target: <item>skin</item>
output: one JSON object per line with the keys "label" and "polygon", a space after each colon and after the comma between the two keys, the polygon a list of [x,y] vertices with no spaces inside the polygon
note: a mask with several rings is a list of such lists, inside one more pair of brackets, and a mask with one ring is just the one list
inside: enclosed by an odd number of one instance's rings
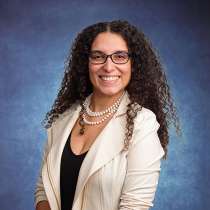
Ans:
{"label": "skin", "polygon": [[[93,86],[93,96],[91,102],[91,107],[93,111],[102,111],[107,107],[112,105],[122,94],[129,82],[131,77],[131,59],[125,64],[117,64],[113,63],[110,57],[108,57],[106,63],[102,64],[92,64],[89,61],[89,74],[90,80]],[[100,51],[108,55],[113,53],[117,51],[124,51],[128,52],[128,48],[126,43],[124,39],[119,35],[115,33],[107,32],[103,32],[98,34],[92,44],[91,49],[93,51],[95,50]],[[105,81],[99,77],[103,75],[106,76],[112,76],[116,75],[120,77],[116,81]]]}
{"label": "skin", "polygon": [[49,205],[48,201],[41,201],[37,204],[36,209],[37,210],[51,210],[51,209]]}

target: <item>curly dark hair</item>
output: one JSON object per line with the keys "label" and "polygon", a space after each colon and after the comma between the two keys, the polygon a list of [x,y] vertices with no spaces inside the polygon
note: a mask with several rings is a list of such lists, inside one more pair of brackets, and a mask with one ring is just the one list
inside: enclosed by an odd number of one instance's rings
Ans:
{"label": "curly dark hair", "polygon": [[169,137],[168,132],[169,126],[172,122],[176,128],[177,134],[180,130],[179,121],[176,111],[176,108],[173,100],[171,96],[169,87],[166,76],[157,54],[153,48],[149,40],[145,37],[144,33],[128,22],[124,20],[116,20],[109,22],[99,22],[88,27],[78,34],[71,48],[67,60],[63,79],[56,99],[50,111],[47,113],[43,122],[46,129],[51,126],[51,125],[59,115],[63,113],[73,105],[78,100],[81,106],[82,103],[88,95],[92,93],[93,88],[89,78],[88,69],[88,55],[91,49],[91,45],[98,34],[106,31],[119,34],[127,42],[128,49],[131,54],[131,64],[132,68],[131,79],[126,88],[129,95],[130,101],[127,107],[127,121],[125,137],[125,147],[127,149],[132,136],[134,125],[134,119],[142,106],[151,110],[155,113],[160,126],[158,134],[161,144],[165,152],[163,159],[166,159],[167,155],[167,146],[169,142]]}

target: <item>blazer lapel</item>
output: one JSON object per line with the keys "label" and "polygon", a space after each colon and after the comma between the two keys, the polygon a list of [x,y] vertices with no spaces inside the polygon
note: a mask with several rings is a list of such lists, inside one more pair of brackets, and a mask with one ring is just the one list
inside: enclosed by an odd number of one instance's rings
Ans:
{"label": "blazer lapel", "polygon": [[124,146],[126,119],[125,114],[127,109],[127,105],[130,101],[126,91],[126,93],[122,100],[118,110],[103,130],[99,135],[91,147],[84,160],[81,166],[77,183],[73,205],[73,210],[77,210],[77,206],[80,206],[81,197],[82,195],[82,191],[89,177],[102,167],[114,157],[121,152]]}
{"label": "blazer lapel", "polygon": [[47,158],[47,162],[49,169],[49,176],[50,174],[52,180],[52,184],[55,189],[55,194],[57,202],[58,200],[58,205],[61,209],[60,190],[60,170],[61,158],[64,147],[68,137],[79,115],[79,112],[81,108],[78,104],[75,109],[75,107],[71,108],[63,115],[59,121],[54,124],[52,128],[52,141],[53,141],[51,149]]}

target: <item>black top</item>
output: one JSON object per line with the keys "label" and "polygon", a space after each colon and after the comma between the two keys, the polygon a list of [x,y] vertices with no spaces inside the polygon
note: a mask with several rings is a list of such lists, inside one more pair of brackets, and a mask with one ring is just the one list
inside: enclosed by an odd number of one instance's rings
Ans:
{"label": "black top", "polygon": [[80,155],[76,155],[72,152],[70,144],[71,134],[70,132],[70,134],[64,148],[61,159],[60,179],[61,202],[61,210],[71,210],[72,208],[73,201],[77,182],[79,171],[83,160],[88,151]]}

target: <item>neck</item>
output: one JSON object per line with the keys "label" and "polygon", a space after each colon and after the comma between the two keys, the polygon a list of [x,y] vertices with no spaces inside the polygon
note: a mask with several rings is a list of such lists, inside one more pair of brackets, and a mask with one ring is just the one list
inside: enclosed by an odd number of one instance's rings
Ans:
{"label": "neck", "polygon": [[112,106],[122,95],[124,91],[125,90],[123,90],[118,93],[114,95],[106,95],[95,92],[93,92],[91,99],[90,106],[91,110],[95,112],[99,112],[104,110],[108,107]]}

